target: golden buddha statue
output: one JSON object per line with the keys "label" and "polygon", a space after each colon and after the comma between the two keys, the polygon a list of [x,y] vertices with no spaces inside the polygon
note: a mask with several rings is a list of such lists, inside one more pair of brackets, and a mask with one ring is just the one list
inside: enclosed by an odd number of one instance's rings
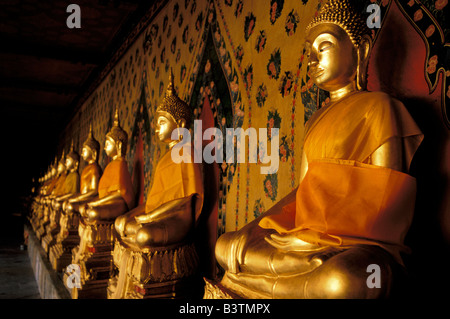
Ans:
{"label": "golden buddha statue", "polygon": [[79,207],[92,200],[97,196],[98,183],[101,175],[101,170],[97,159],[100,147],[100,144],[94,139],[91,126],[87,140],[83,143],[82,158],[87,164],[84,168],[79,179],[79,187],[73,195],[65,198],[62,207],[62,212],[60,220],[60,231],[56,240],[56,244],[51,247],[49,258],[52,265],[55,270],[60,271],[64,268],[71,262],[72,256],[71,250],[79,244],[80,238],[78,234],[79,221],[80,217],[79,212]]}
{"label": "golden buddha statue", "polygon": [[39,183],[40,183],[37,195],[36,196],[33,200],[32,210],[31,215],[28,219],[31,226],[34,231],[36,231],[37,222],[41,212],[42,206],[42,199],[45,194],[45,190],[48,183],[48,173],[49,169],[43,176],[39,178]]}
{"label": "golden buddha statue", "polygon": [[100,178],[102,174],[102,170],[98,163],[98,157],[100,149],[100,143],[94,138],[91,124],[88,137],[83,144],[82,155],[83,160],[87,163],[82,172],[80,179],[80,193],[79,195],[68,200],[66,211],[83,209],[83,204],[92,201],[98,194],[98,186]]}
{"label": "golden buddha statue", "polygon": [[[306,124],[303,157],[299,187],[260,217],[237,231],[223,234],[216,243],[216,259],[225,271],[220,283],[208,282],[204,298],[237,296],[247,298],[375,298],[391,296],[395,293],[397,279],[403,279],[402,252],[408,249],[402,244],[412,221],[416,188],[415,178],[407,174],[413,156],[422,141],[423,135],[401,102],[381,92],[366,92],[366,71],[372,44],[370,33],[363,18],[353,9],[350,2],[331,0],[325,4],[307,28],[306,43],[310,76],[319,88],[329,91],[331,103],[317,111]],[[375,286],[369,284],[373,264],[379,267],[379,284]]]}
{"label": "golden buddha statue", "polygon": [[78,193],[80,184],[78,171],[79,161],[79,155],[74,150],[73,140],[69,152],[65,158],[65,164],[64,162],[65,171],[64,178],[60,180],[58,187],[55,193],[55,197],[52,202],[52,208],[51,221],[48,227],[46,235],[42,242],[43,249],[48,253],[51,246],[53,246],[56,242],[56,237],[60,230],[60,224],[62,205],[63,202]]}
{"label": "golden buddha statue", "polygon": [[36,199],[37,203],[36,208],[34,215],[31,220],[31,224],[36,234],[40,226],[44,221],[46,204],[47,202],[47,197],[51,192],[54,185],[56,181],[55,177],[57,173],[57,158],[55,158],[55,162],[49,168],[43,179],[43,184],[40,190],[40,196]]}
{"label": "golden buddha statue", "polygon": [[169,146],[169,150],[159,161],[155,170],[152,186],[148,193],[146,203],[129,212],[117,218],[115,222],[115,228],[119,236],[116,242],[114,252],[114,261],[118,274],[110,280],[108,291],[108,298],[149,298],[181,296],[191,289],[190,293],[201,292],[202,277],[195,277],[198,260],[193,239],[193,234],[203,206],[203,181],[202,168],[200,164],[194,163],[192,149],[190,161],[175,163],[171,157],[173,148],[180,140],[172,140],[172,132],[180,128],[188,129],[191,121],[190,107],[175,94],[173,86],[173,75],[171,75],[165,98],[156,110],[156,128],[155,132],[161,142]]}
{"label": "golden buddha statue", "polygon": [[127,149],[128,137],[127,133],[120,127],[118,110],[116,108],[113,126],[106,135],[105,148],[106,154],[112,159],[106,167],[98,183],[98,196],[78,207],[82,218],[79,228],[80,244],[72,250],[72,263],[80,266],[81,278],[81,289],[72,288],[72,298],[106,298],[107,279],[109,279],[112,260],[111,254],[115,238],[114,223],[115,218],[128,211],[134,207],[134,195],[133,188],[125,157]]}
{"label": "golden buddha statue", "polygon": [[62,195],[63,190],[64,186],[64,182],[66,177],[65,156],[63,151],[61,158],[56,167],[56,174],[53,178],[51,183],[48,187],[47,194],[44,198],[44,216],[39,228],[36,232],[36,236],[41,242],[46,235],[50,224],[52,228],[55,223],[55,211],[53,208],[54,201],[57,196]]}

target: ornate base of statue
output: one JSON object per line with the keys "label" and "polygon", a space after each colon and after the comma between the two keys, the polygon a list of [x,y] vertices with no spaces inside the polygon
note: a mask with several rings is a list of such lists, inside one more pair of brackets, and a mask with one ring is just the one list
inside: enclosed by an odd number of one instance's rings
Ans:
{"label": "ornate base of statue", "polygon": [[175,298],[192,297],[196,294],[201,297],[203,286],[202,279],[197,275],[198,263],[198,258],[195,246],[192,242],[179,243],[169,246],[152,248],[143,251],[138,248],[116,240],[113,256],[117,274],[110,280],[108,288],[108,298],[112,299],[116,298],[133,299],[162,298]]}
{"label": "ornate base of statue", "polygon": [[48,221],[41,223],[37,228],[36,233],[35,231],[36,236],[41,243],[43,239],[46,234],[46,230],[47,226],[51,223]]}
{"label": "ornate base of statue", "polygon": [[[102,299],[106,299],[108,282],[111,274],[113,260],[112,255],[114,239],[114,226],[113,222],[103,222],[92,225],[86,225],[86,229],[84,233],[85,238],[82,239],[79,246],[75,247],[72,252],[72,263],[78,266],[80,271],[79,276],[81,288],[70,287],[72,299],[84,299],[86,298],[93,299],[97,298]],[[67,280],[68,274],[66,273],[63,280],[67,285]],[[87,244],[81,243],[87,239]]]}
{"label": "ornate base of statue", "polygon": [[53,269],[59,272],[65,268],[71,263],[72,259],[72,251],[80,242],[80,238],[78,232],[78,228],[80,215],[76,212],[71,212],[68,214],[64,214],[61,219],[61,229],[58,235],[57,239],[56,244],[51,247],[49,253],[49,258],[52,265]]}
{"label": "ornate base of statue", "polygon": [[56,242],[56,238],[60,231],[60,222],[59,224],[61,214],[59,209],[53,209],[52,212],[50,219],[50,223],[48,224],[46,228],[45,235],[42,239],[41,244],[45,252],[48,254],[51,246],[53,246]]}
{"label": "ornate base of statue", "polygon": [[40,217],[42,216],[42,212],[43,208],[41,203],[35,203],[35,204],[33,207],[31,216],[28,219],[33,231],[36,233],[36,232],[38,228]]}
{"label": "ornate base of statue", "polygon": [[225,287],[219,282],[213,281],[210,280],[205,278],[205,289],[203,299],[243,299]]}
{"label": "ornate base of statue", "polygon": [[34,228],[37,239],[42,242],[42,238],[45,236],[46,232],[46,228],[50,223],[49,214],[50,216],[50,209],[46,204],[42,209],[41,215],[37,221],[35,229]]}
{"label": "ornate base of statue", "polygon": [[56,245],[56,238],[58,234],[60,231],[60,229],[58,225],[48,225],[45,236],[43,237],[41,245],[46,253],[49,254],[51,246],[52,247],[55,243]]}

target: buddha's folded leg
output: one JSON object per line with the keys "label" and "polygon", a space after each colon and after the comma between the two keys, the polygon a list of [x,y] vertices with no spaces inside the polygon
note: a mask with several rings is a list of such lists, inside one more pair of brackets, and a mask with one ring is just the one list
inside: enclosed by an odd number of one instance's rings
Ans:
{"label": "buddha's folded leg", "polygon": [[244,263],[244,257],[248,249],[254,245],[258,246],[261,241],[265,243],[264,238],[274,231],[270,230],[259,228],[255,222],[252,222],[243,228],[237,231],[225,233],[218,238],[215,249],[216,260],[222,268],[233,273],[238,272],[240,268]]}
{"label": "buddha's folded leg", "polygon": [[191,220],[184,218],[183,214],[175,215],[147,224],[142,225],[136,232],[136,242],[139,247],[144,248],[148,248],[176,244],[174,243],[179,243],[186,239],[191,229]]}
{"label": "buddha's folded leg", "polygon": [[265,276],[252,274],[240,273],[231,273],[227,271],[224,275],[221,281],[221,284],[235,293],[244,298],[251,299],[269,299],[274,298],[272,292],[274,284],[278,278],[275,276]]}
{"label": "buddha's folded leg", "polygon": [[[400,274],[399,269],[401,268],[394,260],[392,256],[383,249],[377,246],[369,245],[357,245],[342,252],[330,258],[310,274],[307,282],[305,282],[305,298],[349,298],[354,299],[387,297],[392,291],[395,281]],[[375,265],[379,267],[380,272],[374,275],[379,276],[378,287],[372,286],[372,273],[369,269],[369,265]],[[283,289],[290,283],[281,281],[277,284],[277,288],[280,293],[274,292],[279,296]]]}
{"label": "buddha's folded leg", "polygon": [[[258,274],[270,274],[274,275],[279,274],[286,274],[310,271],[322,263],[319,259],[313,257],[319,253],[315,245],[310,245],[314,248],[310,251],[294,251],[278,249],[269,243],[268,239],[272,233],[277,233],[274,230],[261,228],[256,223],[251,227],[242,229],[238,231],[225,233],[218,240],[216,244],[216,257],[219,264],[226,270],[232,273],[240,272]],[[324,254],[323,249],[319,251]]]}
{"label": "buddha's folded leg", "polygon": [[[394,285],[392,278],[399,274],[395,262],[387,252],[377,246],[359,245],[354,247],[339,251],[334,249],[329,253],[323,252],[319,254],[314,253],[314,259],[320,259],[322,263],[309,271],[299,272],[295,274],[281,274],[283,275],[245,273],[241,272],[236,274],[227,271],[222,280],[223,285],[246,298],[310,298],[349,298],[354,299],[387,297],[391,292]],[[379,286],[375,287],[369,285],[371,272],[366,271],[371,264],[379,265],[380,269]]]}

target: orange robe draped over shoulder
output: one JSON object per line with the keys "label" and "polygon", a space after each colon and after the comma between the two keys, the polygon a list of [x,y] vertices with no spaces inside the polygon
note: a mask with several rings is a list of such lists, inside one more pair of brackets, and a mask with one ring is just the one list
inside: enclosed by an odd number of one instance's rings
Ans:
{"label": "orange robe draped over shoulder", "polygon": [[401,139],[403,161],[408,169],[413,156],[423,139],[423,135],[402,103],[382,92],[358,92],[316,112],[307,123],[304,149],[308,162],[308,170],[298,188],[295,202],[285,206],[280,214],[263,217],[258,225],[264,228],[272,228],[281,233],[294,233],[299,238],[308,242],[330,245],[375,244],[384,247],[398,258],[398,253],[403,247],[403,241],[412,221],[416,190],[416,179],[405,173],[382,167],[368,164],[371,154],[390,139],[396,137]]}
{"label": "orange robe draped over shoulder", "polygon": [[122,158],[117,159],[112,161],[107,165],[101,178],[99,182],[98,191],[100,199],[114,192],[119,191],[122,197],[126,203],[128,207],[128,209],[132,209],[134,206],[134,193],[131,178],[128,169],[126,160]]}
{"label": "orange robe draped over shoulder", "polygon": [[[191,156],[191,163],[175,163],[172,159],[170,149],[158,162],[155,172],[152,185],[147,195],[145,211],[150,212],[163,204],[173,200],[183,198],[195,194],[199,197],[196,201],[195,214],[196,221],[201,213],[204,193],[202,171],[200,164],[194,162]],[[191,155],[194,154],[191,148]]]}

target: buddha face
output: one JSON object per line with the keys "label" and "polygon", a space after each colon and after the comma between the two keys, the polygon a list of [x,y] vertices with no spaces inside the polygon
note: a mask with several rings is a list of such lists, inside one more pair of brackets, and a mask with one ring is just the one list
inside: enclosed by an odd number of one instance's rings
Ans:
{"label": "buddha face", "polygon": [[73,158],[72,158],[68,156],[67,158],[66,156],[65,166],[67,170],[69,170],[73,168],[74,166],[74,162]]}
{"label": "buddha face", "polygon": [[105,145],[104,149],[106,153],[109,157],[113,157],[117,155],[118,155],[118,153],[116,143],[111,137],[107,136],[106,137]]}
{"label": "buddha face", "polygon": [[171,143],[172,141],[171,137],[173,130],[177,129],[178,125],[177,124],[167,112],[158,112],[157,120],[156,124],[156,128],[155,132],[161,142],[167,143]]}
{"label": "buddha face", "polygon": [[355,81],[358,63],[357,51],[346,32],[340,27],[334,24],[328,23],[323,23],[310,29],[306,38],[306,52],[308,56],[309,75],[316,85],[320,88],[330,92],[338,90],[346,86]]}
{"label": "buddha face", "polygon": [[93,157],[93,153],[91,149],[87,146],[85,146],[82,148],[82,152],[81,155],[84,161],[88,161],[92,159]]}
{"label": "buddha face", "polygon": [[61,174],[65,169],[66,168],[63,162],[61,160],[58,164],[57,170],[57,174]]}

